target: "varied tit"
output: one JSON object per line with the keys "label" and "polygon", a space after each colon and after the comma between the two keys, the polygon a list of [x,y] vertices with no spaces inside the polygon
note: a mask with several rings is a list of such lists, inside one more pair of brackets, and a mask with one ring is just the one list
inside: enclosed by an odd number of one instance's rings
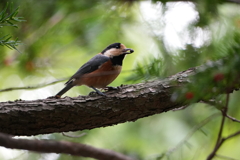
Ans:
{"label": "varied tit", "polygon": [[105,95],[97,89],[95,88],[106,88],[108,84],[109,84],[120,74],[122,66],[123,60],[126,54],[130,54],[134,52],[134,50],[129,48],[126,48],[124,44],[118,43],[113,43],[107,47],[100,53],[96,55],[91,59],[79,68],[79,70],[64,84],[66,85],[60,92],[55,95],[56,98],[60,98],[63,94],[73,87],[76,86],[85,85],[91,88],[101,95]]}

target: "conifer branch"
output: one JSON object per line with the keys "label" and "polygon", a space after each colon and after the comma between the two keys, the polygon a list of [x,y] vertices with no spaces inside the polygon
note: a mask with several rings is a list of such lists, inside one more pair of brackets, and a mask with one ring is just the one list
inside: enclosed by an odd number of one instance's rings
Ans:
{"label": "conifer branch", "polygon": [[[14,23],[20,22],[24,22],[23,17],[17,17],[18,12],[19,8],[19,7],[13,10],[12,7],[12,3],[9,7],[9,4],[8,2],[7,4],[0,14],[0,28],[7,26],[15,27],[15,28],[19,27]],[[10,49],[16,49],[17,51],[16,46],[17,46],[21,43],[20,42],[17,37],[15,40],[11,40],[12,36],[8,35],[3,35],[5,36],[0,37],[0,44],[1,46],[5,46],[9,48]],[[9,9],[10,7],[10,13],[8,13],[8,7]]]}

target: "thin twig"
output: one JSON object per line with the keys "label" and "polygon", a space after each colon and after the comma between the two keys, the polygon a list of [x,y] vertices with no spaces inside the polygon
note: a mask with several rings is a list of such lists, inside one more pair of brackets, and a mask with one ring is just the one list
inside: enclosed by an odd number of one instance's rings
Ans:
{"label": "thin twig", "polygon": [[227,137],[223,138],[222,140],[224,143],[224,141],[234,137],[238,135],[240,135],[240,131],[238,131],[232,134]]}
{"label": "thin twig", "polygon": [[12,136],[2,133],[0,133],[0,146],[3,146],[7,148],[18,149],[23,149],[31,151],[47,153],[62,153],[69,154],[75,156],[90,157],[95,159],[104,160],[133,160],[133,159],[120,153],[113,151],[105,149],[101,149],[97,148],[87,145],[83,144],[64,141],[41,140],[18,139],[12,138]]}
{"label": "thin twig", "polygon": [[[214,154],[213,152],[211,153],[215,155],[212,155],[215,156],[216,155],[216,151],[220,148],[225,141],[238,135],[240,135],[240,131],[238,131],[234,133],[228,136],[229,137],[222,138],[216,146],[216,148],[215,146],[216,150]],[[213,158],[214,157],[212,157],[212,158]],[[207,160],[208,160],[208,159],[207,158]]]}
{"label": "thin twig", "polygon": [[19,87],[14,87],[2,89],[1,88],[0,92],[4,92],[16,90],[20,90],[35,89],[40,88],[55,84],[59,82],[65,81],[69,78],[63,78],[58,80],[57,80],[47,83],[45,83],[33,86]]}
{"label": "thin twig", "polygon": [[[214,105],[218,105],[218,106],[223,108],[224,106],[223,107],[220,103],[216,103],[212,98],[211,100],[205,101],[206,100],[201,100],[200,103],[205,103],[209,105],[216,106]],[[231,116],[226,113],[226,115],[225,116],[231,120],[235,122],[239,122],[240,124],[240,120],[237,119]]]}
{"label": "thin twig", "polygon": [[[69,77],[67,78],[62,78],[58,80],[53,81],[48,83],[45,83],[37,85],[31,86],[17,87],[13,87],[2,89],[0,89],[0,92],[14,91],[17,90],[27,90],[36,89],[44,87],[55,84],[60,82],[65,81],[69,79]],[[133,72],[137,70],[124,70],[126,71],[122,71],[121,73]],[[103,73],[107,75],[109,74],[111,74],[114,72],[109,72],[107,73]]]}
{"label": "thin twig", "polygon": [[215,155],[217,151],[220,147],[222,143],[222,134],[224,126],[224,123],[226,118],[227,110],[228,110],[229,98],[230,94],[228,92],[227,94],[225,107],[221,110],[222,114],[222,120],[221,122],[219,131],[218,136],[214,149],[209,155],[207,158],[207,160],[211,160]]}
{"label": "thin twig", "polygon": [[227,114],[226,113],[226,117],[235,122],[239,122],[240,124],[240,120],[237,119]]}
{"label": "thin twig", "polygon": [[194,133],[205,125],[211,120],[217,116],[221,115],[219,113],[215,113],[213,114],[208,117],[192,128],[192,130],[187,134],[185,138],[181,141],[173,148],[167,151],[166,154],[167,156],[171,154],[173,152],[179,148],[184,144],[187,142],[187,141]]}

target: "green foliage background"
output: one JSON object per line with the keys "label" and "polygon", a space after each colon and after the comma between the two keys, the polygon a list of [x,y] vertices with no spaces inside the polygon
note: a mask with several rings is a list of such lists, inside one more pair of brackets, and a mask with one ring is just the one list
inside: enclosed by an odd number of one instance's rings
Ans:
{"label": "green foliage background", "polygon": [[[240,11],[238,5],[230,4],[222,4],[217,1],[202,1],[196,4],[190,3],[161,3],[155,0],[151,5],[160,12],[154,13],[150,12],[152,17],[160,17],[157,21],[144,18],[144,5],[150,5],[151,1],[141,1],[131,2],[111,0],[74,0],[70,1],[62,0],[39,1],[33,0],[26,0],[22,1],[13,1],[13,8],[20,7],[18,16],[24,17],[25,22],[17,23],[18,28],[10,27],[0,27],[0,37],[7,34],[11,34],[13,39],[17,38],[23,42],[17,48],[20,52],[4,47],[0,47],[0,77],[1,81],[0,88],[29,86],[42,84],[70,76],[85,62],[108,45],[115,42],[121,42],[136,51],[132,54],[127,56],[124,62],[123,72],[120,77],[111,84],[114,86],[135,83],[153,79],[166,77],[189,68],[200,65],[209,61],[225,58],[230,58],[228,65],[218,67],[207,75],[200,74],[195,86],[191,86],[176,93],[181,96],[190,91],[194,93],[195,97],[207,95],[203,89],[207,87],[214,88],[215,83],[210,82],[216,74],[224,74],[226,79],[230,79],[239,68],[240,24]],[[96,147],[111,149],[141,159],[204,159],[212,151],[220,124],[220,116],[210,116],[219,112],[216,106],[198,103],[183,110],[169,112],[141,119],[133,123],[120,124],[115,126],[84,131],[88,134],[78,139],[67,138],[57,133],[49,135],[41,135],[36,138],[41,138],[72,141],[89,144]],[[168,25],[167,14],[172,10],[187,4],[193,7],[197,15],[195,19],[188,24],[185,29],[177,33],[182,41],[182,46],[178,48],[165,39],[170,35],[164,33]],[[7,92],[0,92],[0,100],[5,101],[19,99],[34,99],[45,98],[53,95],[63,87],[63,82],[58,84],[34,90],[23,90]],[[46,154],[39,154],[23,151],[15,152],[11,151],[10,155],[1,147],[0,159],[14,158],[19,159],[57,159],[61,160],[80,159],[68,155]],[[240,138],[235,138],[226,142],[218,154],[238,159],[240,156],[239,150],[240,144]],[[229,107],[229,114],[240,119],[238,98],[240,94],[235,91],[231,96]],[[91,90],[86,87],[76,87],[70,91],[66,95],[71,97],[88,94]],[[240,129],[239,125],[228,120],[223,134],[226,136]],[[7,1],[2,0],[0,5],[1,9],[5,8]],[[185,137],[187,141],[182,146],[178,145]],[[191,135],[196,127],[202,124],[203,126]],[[224,94],[216,97],[224,102]],[[196,42],[199,37],[203,40],[199,46]],[[202,121],[210,117],[206,126]],[[72,134],[80,134],[80,131]]]}

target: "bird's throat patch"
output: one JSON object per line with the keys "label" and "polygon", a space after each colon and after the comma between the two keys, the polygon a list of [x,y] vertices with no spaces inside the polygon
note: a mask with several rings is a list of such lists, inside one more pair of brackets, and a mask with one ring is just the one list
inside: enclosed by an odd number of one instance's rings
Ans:
{"label": "bird's throat patch", "polygon": [[125,54],[120,54],[122,55],[111,57],[110,59],[113,65],[116,66],[122,66],[122,63],[125,56]]}

